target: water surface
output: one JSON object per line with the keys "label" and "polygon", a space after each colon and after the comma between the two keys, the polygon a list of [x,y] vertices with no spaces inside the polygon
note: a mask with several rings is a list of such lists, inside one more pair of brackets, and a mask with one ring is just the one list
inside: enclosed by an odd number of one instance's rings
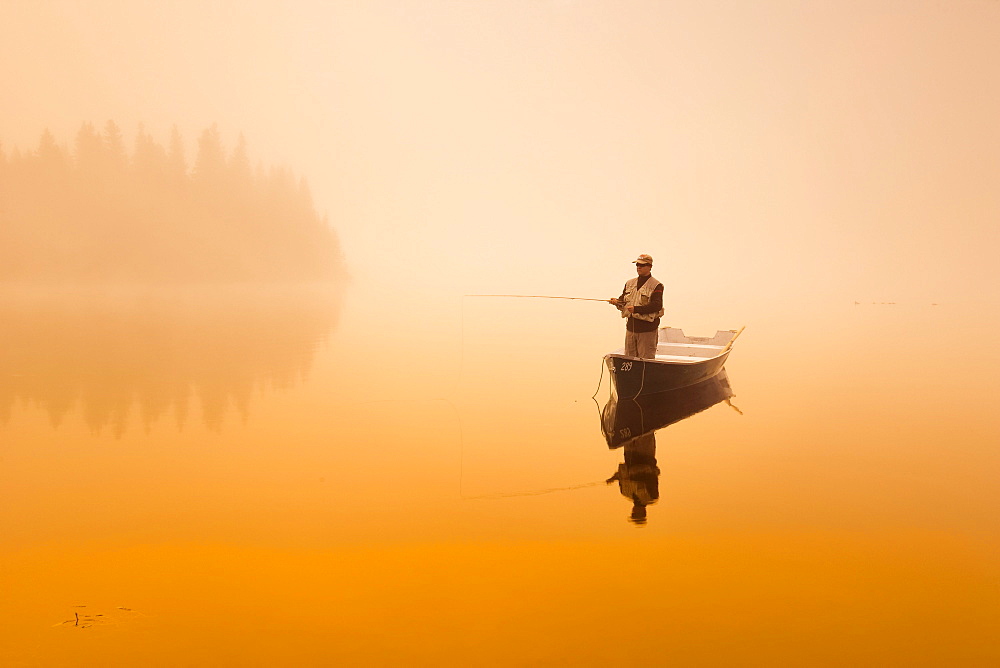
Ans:
{"label": "water surface", "polygon": [[620,320],[599,304],[472,300],[450,295],[403,294],[387,325],[384,305],[358,294],[272,289],[159,293],[4,294],[0,354],[0,583],[5,620],[0,630],[0,664],[9,665],[613,665],[633,661],[687,665],[803,664],[986,665],[1000,660],[996,475],[1000,426],[993,403],[1000,360],[987,331],[996,314],[980,305],[874,304],[741,305],[748,322],[694,322],[690,335],[747,324],[726,367],[732,396],[655,432],[656,498],[638,523],[614,476],[626,462],[626,449],[608,449],[599,414],[609,395],[600,356],[621,344]]}

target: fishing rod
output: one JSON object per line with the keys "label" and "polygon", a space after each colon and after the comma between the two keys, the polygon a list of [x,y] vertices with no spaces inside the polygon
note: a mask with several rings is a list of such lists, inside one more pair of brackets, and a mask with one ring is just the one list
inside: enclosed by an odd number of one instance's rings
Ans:
{"label": "fishing rod", "polygon": [[500,294],[467,294],[462,297],[495,297],[518,298],[536,298],[557,299],[574,300],[595,301],[599,302],[610,303],[610,299],[581,298],[583,297],[561,296],[533,295]]}

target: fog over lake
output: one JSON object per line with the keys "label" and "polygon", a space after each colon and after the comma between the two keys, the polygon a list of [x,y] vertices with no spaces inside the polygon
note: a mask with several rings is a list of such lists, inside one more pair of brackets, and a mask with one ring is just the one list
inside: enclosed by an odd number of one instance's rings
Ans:
{"label": "fog over lake", "polygon": [[[717,7],[696,3],[598,2],[138,3],[13,0],[0,6],[0,78],[8,104],[0,111],[0,593],[0,666],[338,665],[992,665],[997,663],[999,421],[993,406],[1000,360],[990,338],[1000,321],[995,255],[1000,251],[999,4],[988,2],[761,3]],[[623,345],[624,320],[605,300],[619,295],[639,252],[654,256],[652,274],[664,284],[664,324],[704,337],[745,326],[720,376],[635,400],[614,396],[603,356]]]}

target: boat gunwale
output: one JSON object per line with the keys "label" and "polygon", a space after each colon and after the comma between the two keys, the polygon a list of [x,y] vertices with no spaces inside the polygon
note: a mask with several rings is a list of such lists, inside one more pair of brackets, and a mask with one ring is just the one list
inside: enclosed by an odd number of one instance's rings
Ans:
{"label": "boat gunwale", "polygon": [[729,351],[719,347],[719,353],[710,357],[690,356],[691,362],[684,361],[649,358],[643,358],[626,355],[623,348],[606,354],[603,358],[607,359],[613,357],[652,363],[674,365],[686,365],[702,363],[711,361],[729,353]]}

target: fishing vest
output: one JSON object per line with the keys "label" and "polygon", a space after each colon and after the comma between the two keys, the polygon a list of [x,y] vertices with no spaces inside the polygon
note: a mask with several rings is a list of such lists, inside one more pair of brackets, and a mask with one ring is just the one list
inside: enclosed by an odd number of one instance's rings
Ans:
{"label": "fishing vest", "polygon": [[[641,288],[637,288],[638,277],[628,280],[625,285],[625,306],[643,306],[648,304],[651,296],[654,291],[661,283],[651,275],[646,281]],[[630,314],[624,307],[621,312],[623,318],[631,317],[637,319],[652,322],[664,315],[664,310],[661,308],[658,313],[643,314],[635,313]]]}

